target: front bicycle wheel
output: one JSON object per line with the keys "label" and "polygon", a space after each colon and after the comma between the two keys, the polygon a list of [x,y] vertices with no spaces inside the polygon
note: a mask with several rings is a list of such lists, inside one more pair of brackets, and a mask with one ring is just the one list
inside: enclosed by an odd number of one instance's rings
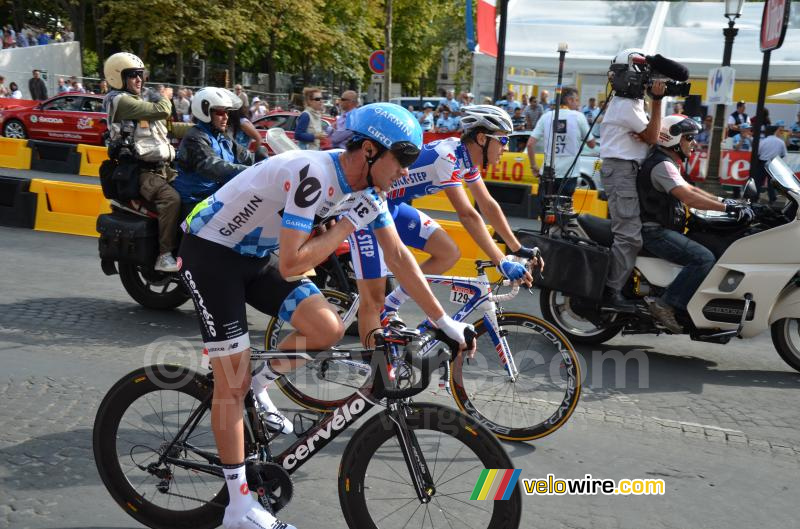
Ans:
{"label": "front bicycle wheel", "polygon": [[416,438],[435,489],[429,503],[420,502],[410,478],[389,411],[372,417],[356,432],[344,451],[338,479],[340,504],[348,526],[353,529],[451,527],[506,529],[517,529],[520,523],[522,504],[520,485],[516,483],[508,500],[488,501],[470,501],[470,497],[483,469],[511,469],[514,465],[496,438],[475,420],[452,408],[426,403],[410,403],[405,420],[407,425]]}
{"label": "front bicycle wheel", "polygon": [[[228,499],[227,488],[222,477],[194,470],[182,465],[157,461],[166,453],[171,459],[207,465],[217,452],[210,422],[210,395],[213,390],[207,378],[185,367],[158,365],[137,369],[119,380],[102,401],[95,420],[93,432],[94,456],[100,477],[114,500],[130,515],[142,524],[154,529],[211,529],[220,525]],[[201,409],[192,426],[169,448],[171,442],[193,413]]]}
{"label": "front bicycle wheel", "polygon": [[466,359],[464,355],[459,355],[451,361],[450,388],[459,408],[479,421],[501,439],[515,441],[526,441],[543,437],[560,428],[569,418],[578,404],[582,380],[579,358],[573,347],[554,326],[532,315],[520,313],[505,313],[498,316],[498,321],[505,337],[518,372],[513,379],[499,356],[497,344],[499,339],[482,320],[474,325],[478,335],[477,350],[474,359]]}
{"label": "front bicycle wheel", "polygon": [[[369,380],[371,371],[368,363],[338,359],[329,359],[320,361],[314,360],[276,380],[276,385],[290,400],[307,409],[323,413],[329,412],[339,407],[359,388]],[[290,324],[277,317],[273,317],[269,320],[265,333],[265,347],[269,350],[275,349],[285,336],[293,330]],[[352,297],[341,292],[330,290],[321,291],[328,302],[336,308],[341,317],[352,307]]]}

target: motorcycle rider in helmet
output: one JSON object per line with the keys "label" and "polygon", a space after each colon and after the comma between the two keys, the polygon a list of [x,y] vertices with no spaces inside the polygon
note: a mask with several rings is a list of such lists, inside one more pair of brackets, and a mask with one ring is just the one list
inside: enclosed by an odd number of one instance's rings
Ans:
{"label": "motorcycle rider in helmet", "polygon": [[684,330],[675,317],[675,310],[685,311],[689,301],[715,263],[715,256],[708,248],[684,235],[686,223],[686,206],[696,209],[736,213],[742,222],[749,222],[754,217],[750,207],[732,200],[719,198],[689,184],[681,175],[681,168],[696,145],[695,136],[700,130],[698,123],[683,114],[672,114],[662,120],[656,147],[644,162],[637,176],[637,186],[642,226],[643,248],[660,258],[685,266],[661,297],[655,299],[647,298],[652,315],[673,333],[680,333]]}
{"label": "motorcycle rider in helmet", "polygon": [[233,93],[225,89],[212,87],[207,87],[198,91],[191,100],[191,112],[195,123],[182,139],[176,157],[178,176],[172,184],[181,196],[183,216],[184,218],[198,202],[211,195],[237,174],[258,160],[266,158],[266,148],[261,146],[255,154],[231,140],[227,133],[229,112],[241,108],[242,100]]}
{"label": "motorcycle rider in helmet", "polygon": [[139,173],[139,193],[144,199],[154,203],[158,212],[159,254],[154,269],[163,272],[178,272],[178,266],[172,254],[176,247],[176,230],[180,207],[180,196],[169,184],[175,177],[176,173],[169,165],[176,155],[168,139],[166,121],[172,113],[171,89],[157,96],[156,102],[143,101],[141,97],[145,72],[144,63],[135,55],[123,51],[110,56],[104,64],[105,79],[112,90],[104,97],[104,109],[108,113],[109,143],[124,141],[125,137],[132,136],[133,153]]}

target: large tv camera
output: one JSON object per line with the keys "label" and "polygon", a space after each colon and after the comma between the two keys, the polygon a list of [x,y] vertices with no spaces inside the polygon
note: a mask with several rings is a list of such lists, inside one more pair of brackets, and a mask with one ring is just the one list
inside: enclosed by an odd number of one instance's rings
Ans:
{"label": "large tv camera", "polygon": [[627,63],[612,63],[609,69],[608,77],[615,95],[622,97],[637,99],[644,98],[645,90],[650,88],[655,80],[664,80],[666,85],[665,96],[676,96],[685,97],[689,95],[691,84],[686,81],[689,75],[686,67],[681,64],[660,55],[646,56],[636,53],[629,56]]}

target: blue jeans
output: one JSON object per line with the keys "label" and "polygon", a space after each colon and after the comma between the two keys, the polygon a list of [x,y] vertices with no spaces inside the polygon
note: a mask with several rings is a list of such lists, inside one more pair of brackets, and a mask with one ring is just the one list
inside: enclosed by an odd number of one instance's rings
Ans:
{"label": "blue jeans", "polygon": [[712,252],[704,246],[675,231],[658,226],[644,226],[642,230],[643,246],[649,252],[659,257],[684,266],[683,270],[679,274],[667,288],[662,298],[664,302],[677,309],[686,310],[687,304],[707,275],[715,263],[715,258]]}

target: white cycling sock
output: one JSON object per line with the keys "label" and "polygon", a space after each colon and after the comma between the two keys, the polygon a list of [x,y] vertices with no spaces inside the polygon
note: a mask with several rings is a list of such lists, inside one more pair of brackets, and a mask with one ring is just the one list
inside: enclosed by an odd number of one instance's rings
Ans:
{"label": "white cycling sock", "polygon": [[247,483],[245,465],[224,465],[223,470],[228,488],[229,494],[229,500],[228,509],[234,519],[242,517],[252,505],[253,500],[251,496]]}
{"label": "white cycling sock", "polygon": [[269,386],[269,384],[281,376],[281,373],[273,371],[267,360],[255,369],[252,375],[251,386],[253,390],[254,394],[259,394]]}
{"label": "white cycling sock", "polygon": [[396,287],[390,294],[386,296],[385,301],[385,309],[391,310],[398,311],[399,307],[404,303],[410,298],[409,294],[401,286]]}

